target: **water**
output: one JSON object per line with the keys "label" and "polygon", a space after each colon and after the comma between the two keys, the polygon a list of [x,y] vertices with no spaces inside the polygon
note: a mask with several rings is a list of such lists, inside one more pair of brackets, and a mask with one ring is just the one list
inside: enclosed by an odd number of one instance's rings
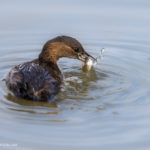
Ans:
{"label": "water", "polygon": [[[51,149],[56,150],[79,150],[83,149],[90,150],[92,149],[97,150],[101,149],[106,150],[125,150],[129,149],[136,150],[150,150],[150,68],[149,70],[150,62],[150,2],[146,0],[139,1],[135,0],[119,1],[120,0],[110,1],[74,1],[64,0],[60,2],[56,1],[35,1],[31,0],[21,1],[17,0],[11,1],[0,1],[0,92],[0,149],[30,150],[33,149],[39,150],[43,149],[47,150]],[[77,38],[91,55],[95,57],[99,56],[101,48],[105,48],[104,57],[90,72],[86,73],[82,72],[82,63],[76,60],[68,59],[60,59],[59,66],[63,72],[64,76],[65,91],[60,92],[54,103],[38,102],[33,102],[13,97],[9,92],[2,80],[11,68],[15,65],[36,58],[40,52],[44,42],[58,35],[68,35]]]}

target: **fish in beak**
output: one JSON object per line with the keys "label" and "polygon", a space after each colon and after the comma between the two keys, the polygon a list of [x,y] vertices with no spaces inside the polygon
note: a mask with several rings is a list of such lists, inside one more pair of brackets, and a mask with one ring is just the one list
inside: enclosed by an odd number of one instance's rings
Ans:
{"label": "fish in beak", "polygon": [[78,53],[78,56],[79,60],[80,60],[85,63],[89,61],[87,60],[89,60],[94,63],[96,62],[96,59],[90,55],[86,52],[82,53]]}
{"label": "fish in beak", "polygon": [[86,71],[90,71],[92,67],[92,66],[96,64],[97,60],[86,52],[85,52],[81,54],[79,52],[78,56],[79,60],[80,60],[84,63],[83,66],[82,70],[86,72]]}

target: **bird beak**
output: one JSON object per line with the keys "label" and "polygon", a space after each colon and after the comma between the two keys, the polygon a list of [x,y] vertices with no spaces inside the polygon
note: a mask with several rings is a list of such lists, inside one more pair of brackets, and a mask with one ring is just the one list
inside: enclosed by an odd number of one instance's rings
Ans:
{"label": "bird beak", "polygon": [[90,59],[94,62],[97,60],[86,52],[83,53],[78,53],[78,59],[85,63],[88,59]]}

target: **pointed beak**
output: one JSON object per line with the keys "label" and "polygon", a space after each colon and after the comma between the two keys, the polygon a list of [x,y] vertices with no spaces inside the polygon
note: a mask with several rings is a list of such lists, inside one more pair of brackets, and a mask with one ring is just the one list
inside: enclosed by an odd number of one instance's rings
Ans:
{"label": "pointed beak", "polygon": [[80,60],[85,63],[86,61],[90,59],[94,62],[97,60],[86,52],[83,53],[81,54],[80,52],[78,55],[79,60]]}

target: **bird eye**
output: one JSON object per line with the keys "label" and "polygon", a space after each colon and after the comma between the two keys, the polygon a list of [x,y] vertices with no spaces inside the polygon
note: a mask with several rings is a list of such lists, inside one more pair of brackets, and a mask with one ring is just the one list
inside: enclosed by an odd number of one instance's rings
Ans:
{"label": "bird eye", "polygon": [[79,48],[75,47],[72,49],[76,52],[79,52]]}

